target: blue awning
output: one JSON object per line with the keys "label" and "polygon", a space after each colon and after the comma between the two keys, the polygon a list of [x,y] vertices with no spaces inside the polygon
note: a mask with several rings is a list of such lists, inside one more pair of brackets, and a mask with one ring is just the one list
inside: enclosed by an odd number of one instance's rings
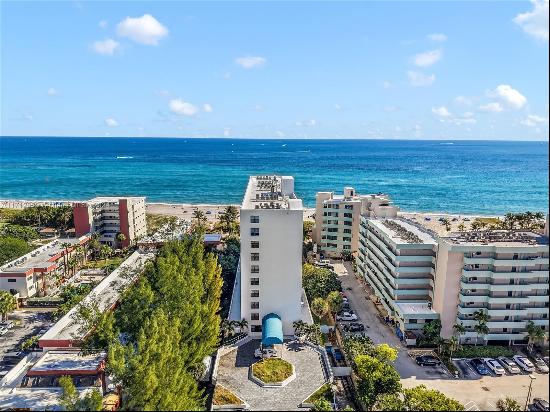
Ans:
{"label": "blue awning", "polygon": [[275,344],[283,344],[283,338],[282,323],[281,319],[276,313],[271,313],[264,316],[262,320],[262,346],[271,346]]}

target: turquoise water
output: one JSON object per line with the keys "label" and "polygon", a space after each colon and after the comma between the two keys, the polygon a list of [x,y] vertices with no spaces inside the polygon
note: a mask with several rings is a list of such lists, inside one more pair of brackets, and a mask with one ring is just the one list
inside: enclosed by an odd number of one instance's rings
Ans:
{"label": "turquoise water", "polygon": [[316,191],[342,191],[344,185],[354,186],[359,193],[387,192],[403,210],[498,214],[514,211],[548,211],[549,174],[548,142],[430,141],[359,140],[282,140],[119,138],[0,138],[0,199],[86,199],[100,195],[146,195],[149,201],[199,203],[240,203],[249,175],[272,173],[294,175],[296,182],[296,191],[308,206],[313,206]]}

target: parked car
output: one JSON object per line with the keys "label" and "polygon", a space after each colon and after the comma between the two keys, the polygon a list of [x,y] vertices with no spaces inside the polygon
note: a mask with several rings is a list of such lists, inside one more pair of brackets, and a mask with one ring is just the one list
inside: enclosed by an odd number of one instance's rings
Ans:
{"label": "parked car", "polygon": [[507,371],[511,374],[517,374],[521,373],[521,371],[517,364],[511,359],[502,356],[498,358],[498,360]]}
{"label": "parked car", "polygon": [[351,323],[349,326],[349,331],[352,332],[361,332],[365,330],[365,326],[363,324],[359,323]]}
{"label": "parked car", "polygon": [[343,302],[342,306],[342,310],[345,311],[351,312],[349,311],[351,310],[349,302]]}
{"label": "parked car", "polygon": [[544,356],[543,358],[544,362],[548,365],[550,365],[550,361],[548,356]]}
{"label": "parked car", "polygon": [[344,359],[344,357],[342,351],[338,348],[333,348],[333,355],[335,360],[338,361],[343,361]]}
{"label": "parked car", "polygon": [[271,348],[257,348],[254,353],[255,358],[268,358],[275,357],[277,356],[277,352],[275,349]]}
{"label": "parked car", "polygon": [[471,363],[472,367],[476,370],[478,374],[483,375],[489,375],[489,371],[482,360],[478,358],[471,359]]}
{"label": "parked car", "polygon": [[8,332],[8,329],[4,327],[0,326],[0,336],[2,336]]}
{"label": "parked car", "polygon": [[358,320],[357,316],[353,313],[348,312],[344,312],[341,314],[337,314],[336,316],[336,320],[339,321],[354,321]]}
{"label": "parked car", "polygon": [[549,402],[541,398],[534,398],[533,401],[533,406],[535,410],[540,411],[549,411]]}
{"label": "parked car", "polygon": [[10,329],[14,327],[14,323],[15,322],[11,321],[0,322],[0,328],[3,327],[9,330]]}
{"label": "parked car", "polygon": [[22,352],[8,352],[4,354],[2,361],[3,364],[8,365],[15,365],[23,358],[25,354]]}
{"label": "parked car", "polygon": [[438,366],[442,363],[441,362],[437,357],[430,355],[425,355],[421,356],[417,356],[415,359],[417,364],[421,366]]}
{"label": "parked car", "polygon": [[538,357],[533,359],[536,369],[541,373],[549,373],[549,369],[547,365],[542,358]]}
{"label": "parked car", "polygon": [[505,370],[501,364],[495,359],[489,358],[485,358],[484,361],[488,368],[496,375],[500,376],[505,374]]}
{"label": "parked car", "polygon": [[535,371],[535,368],[531,361],[524,356],[520,355],[516,355],[512,357],[516,363],[523,371],[528,372],[530,373]]}

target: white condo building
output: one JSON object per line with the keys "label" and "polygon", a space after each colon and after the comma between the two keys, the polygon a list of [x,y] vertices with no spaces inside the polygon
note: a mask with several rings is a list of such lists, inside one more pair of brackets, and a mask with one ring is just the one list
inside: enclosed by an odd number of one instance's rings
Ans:
{"label": "white condo building", "polygon": [[251,336],[256,337],[262,334],[262,322],[267,315],[274,315],[281,319],[283,335],[293,335],[294,331],[292,325],[294,321],[302,319],[302,283],[301,279],[302,265],[303,213],[302,201],[294,195],[294,178],[289,176],[250,176],[240,213],[240,229],[241,243],[240,272],[237,276],[236,288],[240,287],[240,297],[234,292],[232,303],[232,314],[240,306],[240,313],[233,317],[247,319]]}

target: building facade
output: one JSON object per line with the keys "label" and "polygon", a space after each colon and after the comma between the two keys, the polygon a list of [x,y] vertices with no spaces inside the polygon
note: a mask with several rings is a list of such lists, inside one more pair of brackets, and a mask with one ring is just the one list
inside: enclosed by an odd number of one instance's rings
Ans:
{"label": "building facade", "polygon": [[81,236],[88,233],[98,233],[100,242],[108,244],[114,247],[118,246],[117,235],[122,233],[125,238],[120,246],[126,247],[134,243],[141,238],[146,236],[147,232],[146,223],[146,216],[145,197],[126,197],[122,198],[114,197],[98,197],[88,201],[73,204],[74,223],[77,236]]}
{"label": "building facade", "polygon": [[407,222],[395,219],[371,219],[364,216],[361,221],[360,232],[359,248],[356,260],[358,271],[372,287],[379,301],[392,319],[397,322],[397,333],[403,333],[407,330],[421,330],[426,323],[439,318],[439,314],[433,309],[434,285],[437,245],[435,239]]}
{"label": "building facade", "polygon": [[240,232],[241,240],[240,273],[240,302],[235,298],[231,305],[240,304],[240,317],[248,321],[250,334],[255,337],[262,334],[262,320],[269,314],[276,314],[281,318],[284,336],[295,333],[291,323],[302,318],[302,286],[301,277],[302,267],[303,209],[302,202],[294,193],[294,178],[287,176],[252,176],[249,180],[240,213]]}
{"label": "building facade", "polygon": [[341,257],[343,253],[356,253],[358,249],[360,220],[362,215],[373,217],[396,217],[398,208],[392,205],[388,196],[382,194],[358,195],[353,187],[345,187],[343,195],[336,195],[332,192],[317,192],[316,200],[315,225],[313,231],[313,239],[318,246],[318,251],[327,257]]}

